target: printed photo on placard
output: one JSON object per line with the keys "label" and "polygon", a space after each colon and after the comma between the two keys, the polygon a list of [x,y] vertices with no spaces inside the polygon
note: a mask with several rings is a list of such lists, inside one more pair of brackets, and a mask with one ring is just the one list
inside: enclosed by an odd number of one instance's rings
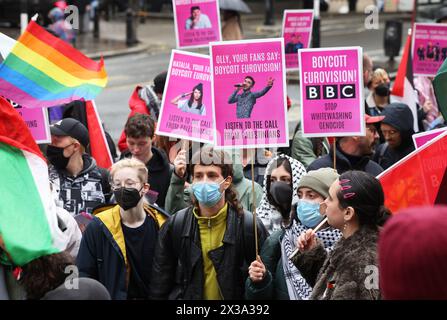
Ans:
{"label": "printed photo on placard", "polygon": [[172,53],[163,98],[156,134],[161,135],[201,142],[214,143],[213,127],[213,118],[211,92],[210,56],[181,51],[173,49]]}
{"label": "printed photo on placard", "polygon": [[416,76],[435,76],[437,72],[446,58],[447,54],[447,24],[421,23],[416,23],[414,28],[413,39],[412,62],[413,60],[413,74]]}
{"label": "printed photo on placard", "polygon": [[229,41],[210,44],[212,77],[213,103],[215,110],[215,121],[216,125],[215,138],[215,146],[219,148],[279,147],[288,145],[288,127],[287,120],[284,48],[284,42],[283,38],[237,41]]}
{"label": "printed photo on placard", "polygon": [[221,33],[220,18],[218,2],[217,0],[172,0],[174,15],[175,29],[177,44],[177,48],[184,48],[207,47],[210,41],[221,41],[222,38]]}
{"label": "printed photo on placard", "polygon": [[284,38],[285,46],[285,51],[286,69],[289,71],[298,70],[298,50],[308,48],[310,45],[313,21],[313,10],[285,10],[283,18],[282,37]]}

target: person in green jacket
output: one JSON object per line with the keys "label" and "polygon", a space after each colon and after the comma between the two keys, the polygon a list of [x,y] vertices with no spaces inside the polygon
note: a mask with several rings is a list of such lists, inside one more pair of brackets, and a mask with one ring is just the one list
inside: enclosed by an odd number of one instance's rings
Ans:
{"label": "person in green jacket", "polygon": [[[292,213],[292,222],[288,227],[275,231],[267,238],[262,247],[259,258],[252,262],[249,268],[249,274],[245,286],[245,298],[249,300],[308,300],[312,292],[312,287],[308,284],[295,266],[288,258],[295,249],[297,239],[302,232],[310,228],[315,228],[323,218],[319,210],[319,206],[329,194],[330,185],[338,178],[338,174],[331,168],[321,168],[321,169],[309,172],[302,176],[298,184],[298,194],[299,200],[296,207]],[[325,249],[329,252],[341,236],[341,232],[328,226],[316,233],[317,237],[324,243]],[[272,197],[279,197],[273,193]]]}
{"label": "person in green jacket", "polygon": [[[167,193],[165,204],[165,208],[167,212],[174,213],[191,205],[191,196],[190,184],[187,180],[187,163],[186,150],[180,150],[174,161],[174,173],[171,177],[170,186]],[[232,154],[234,176],[233,177],[233,185],[238,195],[238,199],[245,210],[251,211],[253,203],[252,182],[244,176],[241,158],[239,152],[237,151]],[[255,201],[255,206],[258,207],[262,197],[263,191],[261,186],[256,182],[254,183]]]}

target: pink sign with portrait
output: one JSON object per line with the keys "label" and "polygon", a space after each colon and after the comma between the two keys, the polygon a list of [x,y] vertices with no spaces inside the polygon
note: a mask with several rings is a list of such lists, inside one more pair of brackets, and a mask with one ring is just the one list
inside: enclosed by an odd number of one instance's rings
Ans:
{"label": "pink sign with portrait", "polygon": [[222,148],[251,148],[288,146],[288,127],[287,120],[284,46],[284,38],[271,39],[236,41],[228,41],[216,43],[210,43],[212,78],[212,93],[216,124],[215,137],[215,147]]}
{"label": "pink sign with portrait", "polygon": [[206,47],[212,41],[222,41],[219,10],[219,9],[217,0],[172,0],[174,15],[175,29],[177,44],[177,48],[183,48]]}
{"label": "pink sign with portrait", "polygon": [[313,10],[285,10],[284,13],[283,18],[282,37],[284,38],[285,46],[285,50],[286,66],[287,70],[298,70],[298,50],[310,47],[310,41],[312,32],[313,18]]}
{"label": "pink sign with portrait", "polygon": [[421,23],[416,23],[415,26],[413,36],[413,47],[412,51],[413,57],[413,73],[417,76],[435,76],[437,72],[446,58],[447,54],[447,24]]}
{"label": "pink sign with portrait", "polygon": [[303,136],[309,137],[342,136],[348,136],[365,135],[363,88],[362,61],[362,49],[358,47],[338,47],[334,48],[303,49],[298,52],[300,64],[301,115]]}
{"label": "pink sign with portrait", "polygon": [[209,143],[214,143],[213,130],[214,132],[211,92],[210,60],[209,56],[176,50],[172,50],[171,58],[162,103],[156,134],[195,141]]}

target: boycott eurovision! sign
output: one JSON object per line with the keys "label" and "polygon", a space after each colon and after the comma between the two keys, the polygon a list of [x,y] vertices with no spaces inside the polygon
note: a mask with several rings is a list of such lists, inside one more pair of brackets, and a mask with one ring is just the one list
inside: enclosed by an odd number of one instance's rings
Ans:
{"label": "boycott eurovision! sign", "polygon": [[298,53],[300,62],[301,100],[301,113],[303,136],[310,137],[339,136],[348,136],[365,135],[363,89],[362,64],[362,49],[358,47],[341,47],[339,48],[301,49]]}
{"label": "boycott eurovision! sign", "polygon": [[221,32],[219,10],[217,0],[172,0],[174,15],[175,29],[177,44],[177,48],[186,48],[203,47],[208,46],[209,42],[214,41],[222,41]]}
{"label": "boycott eurovision! sign", "polygon": [[413,71],[414,75],[423,76],[435,76],[441,66],[447,55],[447,24],[437,24],[415,23],[415,30],[413,34]]}
{"label": "boycott eurovision! sign", "polygon": [[286,66],[287,70],[298,70],[298,50],[309,47],[311,37],[313,17],[313,10],[285,10],[284,13],[282,35],[285,42],[285,48]]}
{"label": "boycott eurovision! sign", "polygon": [[194,141],[209,143],[214,143],[211,92],[210,60],[209,56],[175,50],[172,50],[171,59],[168,72],[168,76],[163,96],[162,106],[156,133],[160,135],[182,138]]}
{"label": "boycott eurovision! sign", "polygon": [[284,146],[288,146],[288,128],[286,118],[286,100],[284,46],[284,38],[274,39],[251,40],[241,41],[229,41],[214,43],[210,43],[212,76],[213,103],[215,110],[215,121],[216,125],[215,138],[215,146],[224,148],[239,147],[247,148]]}

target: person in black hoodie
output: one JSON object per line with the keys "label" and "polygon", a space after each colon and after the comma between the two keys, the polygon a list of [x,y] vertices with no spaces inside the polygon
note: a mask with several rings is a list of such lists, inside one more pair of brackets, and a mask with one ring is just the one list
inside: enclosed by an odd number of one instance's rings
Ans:
{"label": "person in black hoodie", "polygon": [[126,135],[126,139],[128,150],[121,154],[121,159],[126,158],[134,158],[143,162],[146,166],[149,173],[148,182],[150,185],[150,189],[146,196],[151,204],[155,203],[160,207],[164,209],[166,196],[169,186],[173,169],[170,164],[165,153],[152,146],[152,140],[154,136],[154,122],[149,115],[137,113],[127,120],[124,131]]}
{"label": "person in black hoodie", "polygon": [[392,103],[385,107],[383,113],[382,113],[385,117],[380,126],[383,135],[385,139],[385,143],[383,143],[376,148],[373,160],[375,161],[385,170],[415,150],[412,139],[412,135],[415,133],[413,127],[413,115],[408,105],[401,103]]}

